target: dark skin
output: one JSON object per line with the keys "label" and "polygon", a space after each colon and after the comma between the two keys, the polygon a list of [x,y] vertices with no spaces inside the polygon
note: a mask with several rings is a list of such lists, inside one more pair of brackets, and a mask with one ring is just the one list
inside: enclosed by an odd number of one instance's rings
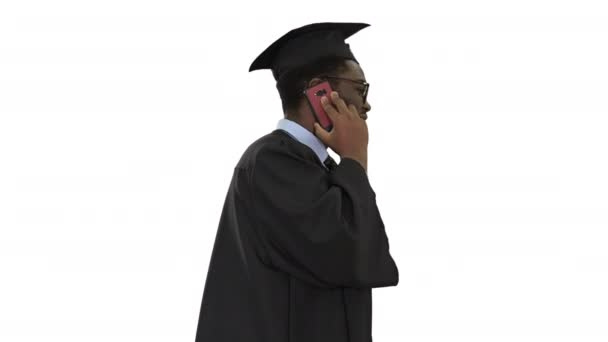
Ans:
{"label": "dark skin", "polygon": [[[362,86],[356,83],[343,80],[329,79],[333,90],[338,92],[340,97],[345,101],[347,105],[353,104],[361,117],[365,120],[367,119],[367,112],[371,110],[371,106],[367,100],[364,104],[361,94]],[[314,127],[315,119],[304,97],[295,112],[291,113],[286,113],[289,119],[296,122],[314,134]],[[362,81],[366,81],[364,73],[358,63],[352,60],[347,60],[345,69],[340,72],[330,75],[348,79]],[[308,88],[325,81],[318,78],[313,78],[308,82]]]}

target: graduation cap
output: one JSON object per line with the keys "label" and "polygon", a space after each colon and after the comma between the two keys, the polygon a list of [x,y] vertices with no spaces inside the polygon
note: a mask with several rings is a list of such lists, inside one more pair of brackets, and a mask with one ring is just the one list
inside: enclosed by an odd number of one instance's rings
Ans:
{"label": "graduation cap", "polygon": [[354,23],[324,22],[311,24],[294,29],[285,34],[268,47],[254,60],[249,69],[250,72],[254,70],[265,69],[271,69],[275,80],[277,80],[288,71],[302,67],[311,63],[318,59],[325,57],[342,57],[348,59],[356,60],[350,49],[349,45],[344,42],[345,39],[351,36],[360,30],[371,25],[364,23]]}

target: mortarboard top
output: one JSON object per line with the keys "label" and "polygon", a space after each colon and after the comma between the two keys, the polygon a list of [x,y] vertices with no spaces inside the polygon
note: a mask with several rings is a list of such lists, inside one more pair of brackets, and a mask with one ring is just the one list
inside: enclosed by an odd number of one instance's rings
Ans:
{"label": "mortarboard top", "polygon": [[264,69],[271,69],[276,81],[287,71],[301,67],[323,57],[333,56],[356,60],[349,47],[344,40],[364,28],[371,25],[364,23],[352,23],[325,22],[311,24],[294,29],[285,34],[264,50],[253,62],[250,67],[249,71]]}

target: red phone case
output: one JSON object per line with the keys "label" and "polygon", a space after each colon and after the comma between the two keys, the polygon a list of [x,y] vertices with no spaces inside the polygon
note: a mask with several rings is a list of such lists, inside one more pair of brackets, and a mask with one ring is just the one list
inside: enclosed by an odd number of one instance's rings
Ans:
{"label": "red phone case", "polygon": [[320,101],[322,96],[327,96],[328,100],[331,101],[330,96],[332,90],[328,82],[326,81],[307,89],[303,91],[306,97],[312,112],[315,117],[317,122],[327,131],[331,131],[333,127],[333,123],[325,111]]}

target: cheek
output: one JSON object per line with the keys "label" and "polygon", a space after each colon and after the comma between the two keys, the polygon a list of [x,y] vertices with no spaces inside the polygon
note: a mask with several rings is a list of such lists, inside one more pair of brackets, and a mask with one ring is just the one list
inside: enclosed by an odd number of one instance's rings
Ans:
{"label": "cheek", "polygon": [[350,92],[346,98],[345,96],[345,101],[347,105],[347,106],[351,104],[355,106],[358,110],[359,109],[362,107],[362,102],[360,96],[357,95],[359,94],[350,94]]}
{"label": "cheek", "polygon": [[353,98],[352,101],[345,100],[347,106],[352,105],[353,105],[358,113],[360,113],[363,111],[362,108],[361,101]]}
{"label": "cheek", "polygon": [[349,103],[354,105],[357,109],[358,111],[362,111],[361,110],[363,106],[362,100],[360,96],[358,95],[356,95],[352,97],[352,101],[350,102]]}

